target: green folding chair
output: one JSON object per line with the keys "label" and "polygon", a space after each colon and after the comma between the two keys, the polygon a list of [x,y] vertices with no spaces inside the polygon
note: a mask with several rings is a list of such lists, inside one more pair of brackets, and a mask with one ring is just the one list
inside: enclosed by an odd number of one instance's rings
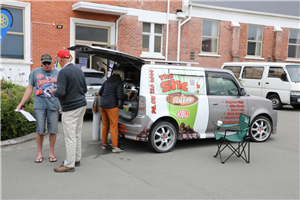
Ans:
{"label": "green folding chair", "polygon": [[[241,157],[243,159],[248,163],[250,163],[250,138],[247,133],[250,126],[250,117],[241,113],[240,112],[239,119],[239,123],[231,124],[223,124],[219,127],[216,122],[211,122],[215,125],[214,130],[215,138],[217,142],[218,149],[214,157],[220,156],[221,163],[225,163],[231,156],[235,154],[237,157]],[[231,150],[231,154],[223,161],[222,158],[222,152],[227,148]],[[217,131],[222,129],[225,130],[225,134],[217,133]],[[237,126],[237,129],[232,129],[230,128]],[[247,147],[248,145],[248,149],[247,151]]]}

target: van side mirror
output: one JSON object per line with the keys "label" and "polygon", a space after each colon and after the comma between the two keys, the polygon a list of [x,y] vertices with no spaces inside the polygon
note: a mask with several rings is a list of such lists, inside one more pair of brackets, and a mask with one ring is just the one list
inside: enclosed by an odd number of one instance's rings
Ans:
{"label": "van side mirror", "polygon": [[287,75],[285,72],[281,75],[281,80],[287,82],[288,82]]}
{"label": "van side mirror", "polygon": [[240,96],[245,96],[246,95],[246,91],[245,88],[239,88],[239,91],[238,89],[239,93]]}

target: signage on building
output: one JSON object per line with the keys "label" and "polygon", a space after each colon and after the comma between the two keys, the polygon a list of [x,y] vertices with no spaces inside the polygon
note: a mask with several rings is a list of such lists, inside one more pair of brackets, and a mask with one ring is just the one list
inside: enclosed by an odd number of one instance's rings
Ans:
{"label": "signage on building", "polygon": [[0,42],[2,42],[3,38],[4,38],[8,31],[11,27],[13,23],[13,17],[11,13],[11,12],[4,8],[1,8],[1,27]]}

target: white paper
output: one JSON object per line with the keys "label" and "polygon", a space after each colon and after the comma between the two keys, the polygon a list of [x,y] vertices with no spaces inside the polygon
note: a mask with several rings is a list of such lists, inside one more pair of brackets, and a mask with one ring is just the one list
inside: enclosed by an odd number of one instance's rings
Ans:
{"label": "white paper", "polygon": [[23,110],[21,110],[15,109],[16,112],[21,112],[28,120],[29,121],[36,121],[36,119],[29,113]]}

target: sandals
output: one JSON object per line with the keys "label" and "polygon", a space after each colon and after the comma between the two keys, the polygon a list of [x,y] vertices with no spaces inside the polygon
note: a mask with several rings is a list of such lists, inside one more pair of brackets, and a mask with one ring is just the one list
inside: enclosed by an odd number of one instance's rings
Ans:
{"label": "sandals", "polygon": [[37,158],[35,161],[35,163],[42,163],[43,161],[43,157],[39,157],[41,158]]}
{"label": "sandals", "polygon": [[49,161],[52,162],[56,162],[57,161],[56,157],[49,157]]}

